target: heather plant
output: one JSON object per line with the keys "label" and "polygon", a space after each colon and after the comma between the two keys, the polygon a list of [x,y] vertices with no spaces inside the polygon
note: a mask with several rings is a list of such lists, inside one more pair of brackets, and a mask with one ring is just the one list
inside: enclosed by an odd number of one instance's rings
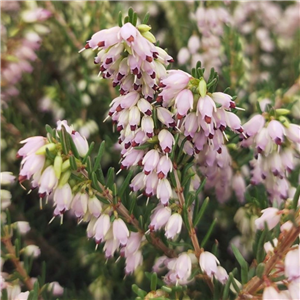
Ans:
{"label": "heather plant", "polygon": [[[276,4],[213,2],[144,2],[148,12],[143,19],[144,7],[134,3],[85,2],[71,3],[47,1],[43,3],[18,3],[2,4],[2,9],[8,11],[3,20],[8,39],[5,56],[2,123],[5,160],[2,167],[10,172],[1,172],[2,219],[1,224],[1,292],[3,299],[267,299],[298,299],[300,287],[299,235],[300,219],[299,153],[300,149],[299,102],[299,61],[288,55],[295,47],[293,39],[299,32],[292,9],[300,3]],[[24,39],[28,30],[23,22],[31,23],[31,36],[37,37],[41,30],[45,34],[39,38],[39,48]],[[166,29],[175,34],[156,33],[150,25],[160,24],[162,16],[167,24]],[[280,66],[283,73],[291,66],[291,73],[282,80],[272,54],[281,56]],[[28,62],[37,60],[37,54],[46,65],[37,65],[42,75],[35,74]],[[276,27],[276,21],[288,15],[291,26]],[[11,193],[6,186],[15,183],[15,175],[18,181]],[[254,40],[247,35],[253,27],[255,34]],[[264,15],[269,8],[275,18]],[[185,36],[180,35],[181,28],[187,32]],[[286,35],[287,46],[281,47]],[[33,72],[28,78],[23,73]],[[34,75],[40,86],[34,84]],[[44,22],[42,29],[37,22]],[[32,83],[38,90],[31,90]],[[27,94],[22,92],[28,86]]]}

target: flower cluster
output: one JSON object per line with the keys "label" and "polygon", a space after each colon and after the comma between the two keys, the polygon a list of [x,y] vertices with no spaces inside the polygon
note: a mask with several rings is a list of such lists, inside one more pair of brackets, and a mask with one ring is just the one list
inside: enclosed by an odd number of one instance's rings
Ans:
{"label": "flower cluster", "polygon": [[251,184],[256,185],[260,183],[264,184],[271,200],[280,203],[284,199],[288,198],[290,186],[287,179],[288,173],[292,171],[299,162],[296,157],[300,147],[300,125],[289,123],[287,119],[279,114],[283,111],[278,108],[275,117],[266,112],[261,115],[254,115],[248,122],[244,124],[244,130],[245,136],[242,137],[241,147],[253,147],[255,152],[255,158],[250,162],[252,167],[251,174]]}
{"label": "flower cluster", "polygon": [[[2,87],[1,98],[7,102],[11,97],[19,95],[19,91],[15,85],[21,80],[23,73],[30,73],[33,71],[32,62],[36,60],[37,56],[36,52],[40,47],[42,39],[40,35],[33,30],[25,32],[22,38],[18,40],[16,37],[12,44],[14,46],[8,48],[3,54],[3,62],[1,68],[2,73],[1,84]],[[21,19],[27,23],[44,21],[51,16],[51,12],[45,9],[39,8],[34,9],[30,9],[24,12]],[[12,7],[6,2],[0,5],[3,10],[19,10],[19,6]],[[2,23],[1,36],[5,41],[6,37],[6,29]]]}

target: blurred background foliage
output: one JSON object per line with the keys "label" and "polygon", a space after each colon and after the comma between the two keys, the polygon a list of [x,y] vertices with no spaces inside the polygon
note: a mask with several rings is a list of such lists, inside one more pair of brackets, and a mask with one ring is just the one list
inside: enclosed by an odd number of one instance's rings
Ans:
{"label": "blurred background foliage", "polygon": [[[179,68],[190,72],[194,62],[201,59],[205,68],[215,67],[220,75],[219,92],[230,86],[229,94],[238,96],[237,103],[246,110],[241,116],[246,120],[255,111],[258,101],[267,98],[284,103],[287,91],[296,103],[294,110],[295,123],[299,122],[299,84],[295,86],[299,77],[299,23],[291,24],[292,10],[299,10],[299,1],[265,2],[265,7],[257,1],[249,5],[233,1],[209,1],[163,2],[145,1],[136,2],[124,1],[1,1],[1,63],[2,73],[1,90],[2,98],[1,121],[1,150],[2,154],[1,169],[17,174],[20,161],[15,157],[20,141],[31,136],[45,134],[44,124],[55,126],[57,120],[65,119],[90,140],[99,143],[106,139],[107,150],[103,162],[104,169],[113,166],[118,169],[119,153],[116,145],[117,135],[112,133],[110,120],[104,123],[110,101],[118,95],[118,90],[111,87],[110,83],[97,76],[98,70],[94,64],[92,51],[78,52],[93,33],[116,25],[119,11],[126,13],[129,7],[133,7],[142,20],[146,12],[150,13],[149,23],[161,47],[166,49],[176,59],[171,68]],[[148,289],[149,282],[144,277],[144,271],[150,271],[154,260],[150,246],[144,250],[146,257],[143,269],[124,279],[124,262],[122,258],[117,262],[105,260],[101,247],[95,251],[94,241],[86,239],[85,225],[78,226],[74,218],[66,217],[62,226],[57,219],[47,225],[52,216],[52,208],[47,206],[40,212],[36,191],[29,195],[15,183],[13,194],[10,210],[12,221],[28,220],[32,229],[25,239],[25,243],[33,242],[41,248],[42,255],[34,262],[31,276],[35,277],[40,274],[42,261],[46,261],[47,273],[46,282],[57,281],[66,289],[64,299],[134,299],[130,286],[135,282],[142,288]],[[239,206],[234,198],[225,205],[219,206],[213,196],[204,225],[199,231],[199,235],[205,234],[212,220],[217,217],[219,222],[207,246],[209,250],[217,244],[224,245],[217,250],[221,263],[227,270],[232,270],[235,266],[226,246],[239,232],[233,218]],[[222,24],[223,31],[215,45],[205,42],[205,34],[199,30],[195,13],[200,6],[206,9],[222,7],[231,19]],[[178,57],[184,47],[190,52],[194,45],[188,45],[192,35],[200,38],[200,47],[192,54]],[[26,39],[37,44],[27,53],[23,47]],[[254,191],[262,198],[265,193],[261,186]],[[2,268],[7,271],[12,267],[7,262]],[[291,176],[296,183],[298,169]],[[122,174],[117,177],[120,182],[124,178]]]}

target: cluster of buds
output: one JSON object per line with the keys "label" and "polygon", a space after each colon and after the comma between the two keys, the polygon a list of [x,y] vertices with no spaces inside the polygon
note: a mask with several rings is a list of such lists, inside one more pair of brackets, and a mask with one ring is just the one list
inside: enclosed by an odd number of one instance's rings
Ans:
{"label": "cluster of buds", "polygon": [[244,124],[244,134],[241,144],[242,147],[253,147],[255,152],[255,158],[250,162],[252,167],[251,174],[251,184],[256,185],[260,183],[264,184],[271,200],[279,203],[288,198],[289,191],[290,187],[287,178],[288,174],[293,170],[299,162],[297,160],[297,153],[300,148],[300,126],[295,124],[290,123],[286,117],[282,115],[290,112],[284,109],[276,109],[273,114],[265,112],[261,115],[254,115],[248,122]]}

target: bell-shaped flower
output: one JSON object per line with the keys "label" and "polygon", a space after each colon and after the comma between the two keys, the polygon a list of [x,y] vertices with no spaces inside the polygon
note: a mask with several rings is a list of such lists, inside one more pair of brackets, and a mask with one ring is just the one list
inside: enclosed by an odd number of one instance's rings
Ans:
{"label": "bell-shaped flower", "polygon": [[122,161],[121,165],[121,169],[125,169],[130,167],[133,166],[137,165],[138,163],[142,158],[144,154],[144,151],[138,150],[132,148],[130,151],[126,152],[125,156],[124,154],[124,158]]}
{"label": "bell-shaped flower", "polygon": [[129,232],[127,227],[125,223],[122,219],[118,218],[119,219],[115,219],[113,223],[113,235],[114,239],[118,240],[119,242],[122,246],[126,245],[129,236]]}
{"label": "bell-shaped flower", "polygon": [[154,264],[152,268],[152,271],[156,273],[159,273],[165,270],[166,268],[166,266],[164,262],[167,260],[167,256],[161,256],[156,259]]}
{"label": "bell-shaped flower", "polygon": [[144,114],[148,116],[151,116],[152,114],[152,109],[153,109],[151,104],[146,100],[144,98],[140,98],[138,102],[137,101],[137,106],[140,111]]}
{"label": "bell-shaped flower", "polygon": [[281,299],[280,293],[272,286],[268,286],[266,287],[265,287],[263,292],[262,299],[264,300],[277,299]]}
{"label": "bell-shaped flower", "polygon": [[186,116],[184,124],[185,132],[184,130],[184,135],[187,137],[193,138],[195,134],[198,129],[198,118],[196,114],[197,113],[191,112]]}
{"label": "bell-shaped flower", "polygon": [[126,245],[126,249],[125,250],[126,254],[129,253],[133,254],[134,253],[138,250],[141,244],[142,238],[143,240],[143,235],[141,233],[137,232],[131,232]]}
{"label": "bell-shaped flower", "polygon": [[214,275],[217,280],[223,284],[225,284],[227,282],[228,278],[228,274],[226,270],[222,267],[221,266],[217,266],[217,270],[215,274]]}
{"label": "bell-shaped flower", "polygon": [[272,120],[268,125],[267,129],[269,134],[272,139],[277,145],[281,145],[284,139],[285,131],[284,127],[283,126],[280,122],[276,120]]}
{"label": "bell-shaped flower", "polygon": [[193,94],[190,90],[186,89],[184,89],[176,96],[175,101],[175,106],[177,109],[177,117],[178,119],[182,119],[187,114],[189,110],[193,108]]}
{"label": "bell-shaped flower", "polygon": [[35,136],[26,139],[20,142],[21,144],[25,144],[22,148],[21,147],[17,153],[18,158],[19,157],[25,157],[31,154],[33,154],[40,148],[46,144],[46,141],[44,137],[40,136]]}
{"label": "bell-shaped flower", "polygon": [[94,236],[96,243],[101,243],[111,226],[110,219],[110,217],[106,214],[102,214],[99,218],[95,223],[94,227],[94,231],[95,235]]}
{"label": "bell-shaped flower", "polygon": [[119,35],[120,27],[116,26],[108,29],[104,29],[95,33],[88,42],[89,47],[93,49],[97,49],[99,47],[105,49],[106,49],[115,44],[121,41]]}
{"label": "bell-shaped flower", "polygon": [[216,111],[216,107],[215,103],[211,97],[207,95],[204,97],[200,97],[198,101],[197,108],[197,115],[200,113],[202,120],[203,120],[207,123],[210,124],[212,120],[213,111]]}
{"label": "bell-shaped flower", "polygon": [[154,149],[153,149],[146,153],[146,154],[143,159],[142,163],[144,167],[145,168],[143,168],[146,175],[150,174],[156,167],[158,163],[160,158],[159,155],[158,151]]}
{"label": "bell-shaped flower", "polygon": [[85,137],[83,137],[79,132],[75,132],[71,134],[73,141],[75,145],[79,155],[82,157],[84,157],[87,153],[89,148],[88,143]]}
{"label": "bell-shaped flower", "polygon": [[141,123],[141,127],[142,129],[146,134],[148,138],[149,138],[153,137],[154,131],[154,122],[152,118],[153,117],[148,116],[144,116],[142,119]]}
{"label": "bell-shaped flower", "polygon": [[181,232],[182,224],[182,218],[180,214],[176,213],[175,213],[173,214],[172,214],[167,223],[165,227],[165,235],[168,239],[172,239],[178,234]]}
{"label": "bell-shaped flower", "polygon": [[145,187],[145,183],[146,175],[142,172],[140,172],[133,178],[130,184],[130,186],[131,190],[135,192],[139,190],[141,190]]}
{"label": "bell-shaped flower", "polygon": [[32,154],[22,159],[21,168],[19,175],[19,181],[21,182],[24,180],[29,179],[35,174],[41,174],[41,172],[44,166],[45,162],[45,155],[40,155]]}
{"label": "bell-shaped flower", "polygon": [[164,178],[160,180],[159,181],[157,187],[157,192],[156,192],[158,200],[159,198],[161,202],[164,205],[168,204],[169,200],[172,195],[172,189],[169,180],[165,178]]}
{"label": "bell-shaped flower", "polygon": [[173,136],[168,130],[164,129],[163,129],[159,132],[158,137],[159,143],[161,148],[164,153],[170,153],[175,142],[175,140]]}
{"label": "bell-shaped flower", "polygon": [[226,119],[228,126],[232,129],[230,130],[236,131],[242,133],[243,131],[243,129],[241,125],[241,121],[238,116],[231,112],[227,112],[226,110],[225,115],[226,115]]}
{"label": "bell-shaped flower", "polygon": [[78,193],[74,196],[71,207],[74,212],[77,218],[81,218],[86,214],[88,206],[88,195],[85,193]]}
{"label": "bell-shaped flower", "polygon": [[192,264],[190,256],[186,253],[181,253],[183,254],[180,254],[175,263],[174,270],[176,274],[176,278],[180,281],[185,281],[190,277],[192,269]]}
{"label": "bell-shaped flower", "polygon": [[270,207],[263,210],[262,209],[262,213],[263,213],[261,217],[255,220],[255,225],[257,229],[262,230],[266,227],[264,225],[266,221],[269,230],[273,229],[279,222],[281,217],[281,216],[278,209],[273,207]]}
{"label": "bell-shaped flower", "polygon": [[157,117],[159,120],[161,122],[168,127],[173,127],[175,126],[175,122],[173,118],[173,114],[168,110],[165,108],[161,107],[157,107]]}
{"label": "bell-shaped flower", "polygon": [[286,130],[286,135],[289,139],[295,143],[300,143],[300,125],[294,124],[291,123]]}
{"label": "bell-shaped flower", "polygon": [[257,148],[258,153],[265,151],[268,153],[270,151],[268,151],[272,143],[269,135],[268,132],[267,128],[262,128],[260,132],[257,135],[255,140],[256,146],[256,150]]}
{"label": "bell-shaped flower", "polygon": [[265,122],[265,118],[261,115],[254,115],[250,120],[246,122],[243,126],[245,134],[249,137],[251,137],[257,134],[264,126]]}
{"label": "bell-shaped flower", "polygon": [[143,263],[143,257],[141,251],[136,251],[136,252],[132,254],[130,252],[127,257],[126,255],[126,261],[125,272],[128,276],[128,274],[132,274],[136,269],[137,267]]}
{"label": "bell-shaped flower", "polygon": [[41,175],[40,180],[38,194],[39,192],[40,197],[42,197],[46,195],[50,195],[51,192],[57,187],[58,181],[57,176],[56,178],[54,167],[51,165],[45,169]]}
{"label": "bell-shaped flower", "polygon": [[67,183],[62,186],[58,186],[55,190],[53,197],[54,202],[56,205],[56,206],[60,213],[64,213],[67,210],[69,210],[73,197],[70,185]]}
{"label": "bell-shaped flower", "polygon": [[91,198],[89,198],[88,203],[88,210],[90,214],[97,218],[99,217],[102,211],[102,205],[99,199],[98,199],[94,196]]}
{"label": "bell-shaped flower", "polygon": [[28,256],[31,256],[35,258],[39,256],[41,253],[41,251],[39,247],[35,245],[29,245],[24,248],[23,249],[24,254]]}
{"label": "bell-shaped flower", "polygon": [[219,264],[219,261],[212,253],[205,251],[201,253],[199,259],[199,263],[201,270],[207,274],[208,276],[212,278],[213,275],[217,273],[218,269],[217,268],[217,264]]}
{"label": "bell-shaped flower", "polygon": [[52,282],[51,281],[48,285],[48,291],[53,292],[51,293],[55,296],[62,296],[64,292],[64,288],[56,281]]}
{"label": "bell-shaped flower", "polygon": [[31,228],[30,227],[29,223],[25,221],[19,221],[14,223],[16,227],[20,233],[21,234],[25,234],[30,231]]}
{"label": "bell-shaped flower", "polygon": [[152,216],[153,216],[149,226],[150,231],[156,231],[162,228],[167,222],[171,215],[171,209],[168,207],[160,207],[160,208],[156,210]]}
{"label": "bell-shaped flower", "polygon": [[237,173],[233,176],[232,181],[232,187],[236,195],[239,202],[242,203],[244,202],[245,198],[246,186],[245,181],[243,177],[240,173]]}
{"label": "bell-shaped flower", "polygon": [[145,186],[145,190],[144,194],[148,197],[150,197],[156,194],[157,187],[158,181],[157,173],[153,172],[147,176],[146,179]]}
{"label": "bell-shaped flower", "polygon": [[285,276],[290,280],[295,280],[299,278],[300,278],[300,256],[299,245],[294,249],[290,250],[286,255],[284,262],[285,266]]}
{"label": "bell-shaped flower", "polygon": [[159,179],[161,179],[166,178],[168,173],[171,171],[172,171],[172,163],[168,156],[162,156],[159,161],[157,165],[157,172],[156,170]]}
{"label": "bell-shaped flower", "polygon": [[224,109],[228,109],[235,108],[235,104],[231,96],[225,93],[220,92],[216,92],[211,94],[213,95],[211,96],[214,101],[221,105]]}
{"label": "bell-shaped flower", "polygon": [[132,23],[127,22],[121,27],[120,31],[120,35],[122,38],[122,39],[126,41],[128,45],[129,45],[133,44],[137,35],[138,31],[136,27],[131,24]]}
{"label": "bell-shaped flower", "polygon": [[108,259],[112,257],[114,257],[113,256],[115,252],[118,248],[120,244],[119,240],[115,239],[114,239],[112,227],[110,227],[110,228],[106,235],[105,236],[105,243],[103,249],[105,253],[105,257]]}
{"label": "bell-shaped flower", "polygon": [[15,176],[11,174],[13,173],[11,172],[1,172],[0,175],[0,184],[1,186],[6,185],[12,184],[15,180]]}

